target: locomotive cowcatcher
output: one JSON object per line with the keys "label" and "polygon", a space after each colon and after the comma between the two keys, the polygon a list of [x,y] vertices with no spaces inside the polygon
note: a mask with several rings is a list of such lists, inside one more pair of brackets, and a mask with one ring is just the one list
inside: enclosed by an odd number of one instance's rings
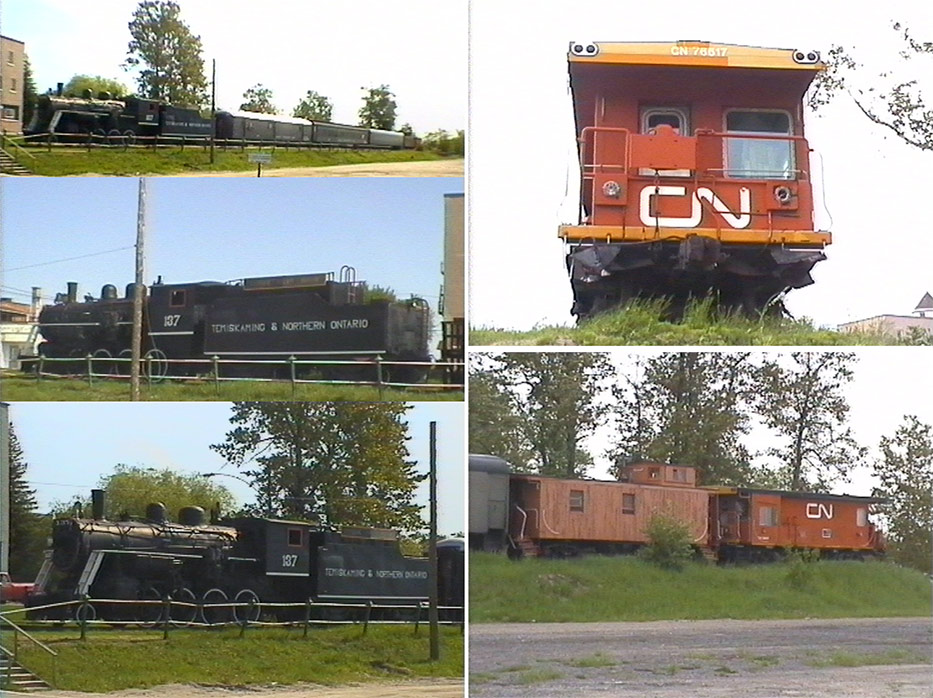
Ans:
{"label": "locomotive cowcatcher", "polygon": [[568,58],[581,176],[580,220],[577,224],[560,226],[559,234],[568,246],[566,261],[574,296],[572,312],[579,320],[637,297],[668,299],[673,316],[681,315],[688,298],[715,295],[720,306],[755,315],[768,308],[779,309],[782,293],[811,284],[811,268],[825,257],[823,249],[831,243],[831,233],[814,230],[809,146],[804,137],[803,96],[815,75],[824,68],[817,51],[762,48],[695,41],[669,43],[571,43]]}

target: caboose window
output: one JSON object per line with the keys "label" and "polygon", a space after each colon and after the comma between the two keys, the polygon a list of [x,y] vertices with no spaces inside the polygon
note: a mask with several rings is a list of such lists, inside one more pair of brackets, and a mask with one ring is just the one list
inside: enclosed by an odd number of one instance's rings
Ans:
{"label": "caboose window", "polygon": [[677,468],[672,468],[670,472],[670,480],[676,482],[687,482],[687,474],[686,470],[681,469]]}
{"label": "caboose window", "polygon": [[635,495],[633,494],[623,493],[622,498],[622,514],[635,514]]}
{"label": "caboose window", "polygon": [[858,508],[856,512],[857,516],[857,526],[862,527],[867,526],[868,522],[868,513],[866,508]]}
{"label": "caboose window", "polygon": [[793,141],[776,137],[742,138],[732,134],[753,134],[757,136],[792,136],[791,116],[785,111],[733,110],[726,113],[726,131],[729,135],[725,138],[726,162],[726,176],[736,178],[765,179],[795,179]]}
{"label": "caboose window", "polygon": [[169,303],[170,307],[184,307],[186,304],[186,290],[176,290],[171,292],[170,297]]}
{"label": "caboose window", "polygon": [[289,528],[287,532],[288,536],[288,546],[302,546],[302,529],[293,529]]}
{"label": "caboose window", "polygon": [[763,527],[770,526],[777,526],[778,522],[777,509],[774,507],[766,507],[764,506],[759,508],[759,525]]}
{"label": "caboose window", "polygon": [[585,498],[584,491],[580,490],[570,490],[570,512],[583,512],[584,508]]}
{"label": "caboose window", "polygon": [[642,114],[642,133],[652,133],[659,125],[667,125],[672,127],[677,134],[685,135],[689,135],[687,114],[686,109],[670,107],[648,107],[643,109]]}

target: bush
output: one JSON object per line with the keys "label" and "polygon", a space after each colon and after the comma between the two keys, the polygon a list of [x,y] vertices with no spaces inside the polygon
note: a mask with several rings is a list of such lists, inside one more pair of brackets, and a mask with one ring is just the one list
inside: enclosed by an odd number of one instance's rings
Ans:
{"label": "bush", "polygon": [[690,531],[686,523],[669,513],[656,513],[651,518],[646,528],[646,533],[649,543],[638,552],[640,559],[665,569],[680,570],[693,554]]}
{"label": "bush", "polygon": [[819,550],[811,549],[813,550],[796,550],[789,553],[786,561],[787,569],[785,578],[789,586],[795,589],[800,590],[806,589],[811,585],[815,572],[815,567],[811,564],[819,560]]}

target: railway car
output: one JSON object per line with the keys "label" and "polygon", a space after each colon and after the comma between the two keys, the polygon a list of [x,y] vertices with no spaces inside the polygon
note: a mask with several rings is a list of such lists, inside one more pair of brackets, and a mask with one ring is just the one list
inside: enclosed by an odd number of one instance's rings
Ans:
{"label": "railway car", "polygon": [[814,229],[810,147],[804,135],[803,96],[822,65],[818,51],[764,48],[693,41],[663,43],[570,43],[568,61],[581,175],[580,220],[575,224],[560,225],[559,234],[567,246],[566,262],[574,297],[572,312],[580,320],[636,297],[667,298],[673,315],[681,314],[687,299],[714,294],[721,306],[753,314],[780,307],[777,301],[786,291],[812,284],[811,270],[832,240],[831,233]]}
{"label": "railway car", "polygon": [[[381,357],[389,361],[429,362],[430,308],[420,299],[397,302],[366,300],[367,284],[356,280],[354,269],[345,266],[338,281],[332,273],[247,278],[234,283],[204,282],[165,285],[160,279],[148,289],[144,315],[144,349],[154,373],[180,372],[184,368],[171,365],[166,359],[230,359],[249,360],[298,358],[327,360]],[[100,299],[77,300],[77,283],[70,282],[67,295],[60,302],[42,309],[38,321],[43,340],[39,347],[40,356],[60,358],[93,356],[127,358],[131,350],[133,284],[129,285],[122,299],[113,285],[103,286]],[[386,366],[387,375],[404,382],[414,382],[426,374],[425,366]],[[263,372],[262,366],[241,371]],[[75,366],[60,365],[64,371]]]}
{"label": "railway car", "polygon": [[[372,603],[383,606],[413,605],[428,600],[431,584],[437,583],[441,606],[462,606],[463,590],[462,540],[458,558],[456,540],[441,546],[438,578],[434,581],[427,559],[403,555],[396,532],[384,529],[345,528],[341,531],[323,530],[315,523],[264,518],[241,517],[207,523],[200,507],[182,507],[178,524],[167,521],[164,505],[150,504],[144,521],[109,521],[103,518],[103,496],[95,490],[93,518],[61,518],[54,522],[51,548],[27,602],[34,617],[62,617],[76,613],[74,607],[38,608],[86,597],[107,601],[76,610],[79,615],[117,620],[157,621],[162,608],[131,603],[140,600],[171,599],[198,605],[172,607],[172,621],[214,623],[260,617],[259,606],[233,608],[204,605],[227,603],[303,603],[307,600],[337,604]],[[293,608],[269,609],[268,614],[287,621],[304,615]],[[350,611],[328,612],[329,617],[345,615]]]}
{"label": "railway car", "polygon": [[765,561],[779,558],[785,551],[793,549],[817,549],[823,558],[858,559],[883,555],[885,542],[883,535],[870,520],[870,507],[883,501],[877,498],[728,487],[713,488],[711,511],[715,512],[715,535],[720,559],[727,562],[744,561]]}
{"label": "railway car", "polygon": [[699,485],[695,468],[654,462],[634,463],[624,468],[622,481],[565,479],[513,472],[507,462],[494,456],[470,455],[470,548],[496,552],[504,550],[515,559],[527,556],[564,557],[589,552],[606,554],[634,552],[649,541],[644,530],[654,513],[671,514],[686,525],[696,552],[706,558],[720,562],[762,562],[780,559],[792,550],[817,550],[824,558],[861,559],[884,556],[885,538],[870,519],[872,507],[883,500],[858,496]]}
{"label": "railway car", "polygon": [[99,93],[95,98],[89,89],[80,98],[63,96],[59,85],[59,94],[40,95],[32,120],[25,130],[26,135],[51,134],[63,140],[83,138],[90,134],[108,138],[114,143],[135,142],[137,137],[168,136],[174,137],[209,138],[213,132],[217,140],[382,149],[418,148],[419,139],[405,133],[311,120],[281,115],[252,112],[218,110],[212,120],[195,109],[178,107],[156,100],[133,97],[112,98],[108,93]]}

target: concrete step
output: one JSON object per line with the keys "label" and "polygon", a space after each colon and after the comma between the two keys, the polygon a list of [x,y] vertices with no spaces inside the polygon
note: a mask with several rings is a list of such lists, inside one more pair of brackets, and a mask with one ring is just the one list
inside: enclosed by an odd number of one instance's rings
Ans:
{"label": "concrete step", "polygon": [[0,149],[0,173],[7,175],[15,175],[20,176],[32,174],[30,170],[18,163],[9,153],[2,149]]}

